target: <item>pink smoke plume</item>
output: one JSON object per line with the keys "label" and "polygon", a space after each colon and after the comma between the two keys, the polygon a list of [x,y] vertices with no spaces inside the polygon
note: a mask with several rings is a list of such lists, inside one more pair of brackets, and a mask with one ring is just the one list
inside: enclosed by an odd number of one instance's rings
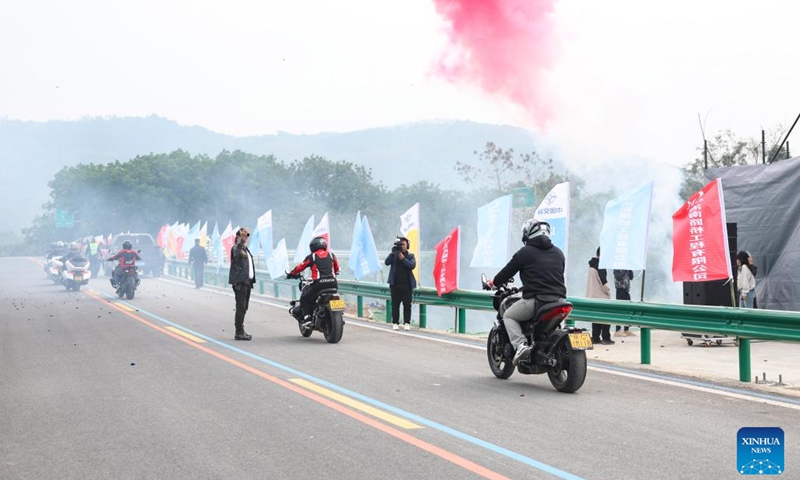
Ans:
{"label": "pink smoke plume", "polygon": [[553,63],[555,56],[555,42],[553,13],[555,0],[434,0],[436,11],[449,22],[449,47],[435,65],[435,73],[454,83],[460,81],[475,84],[487,93],[501,95],[525,109],[537,126],[542,127],[551,117],[552,107],[543,85],[543,74]]}

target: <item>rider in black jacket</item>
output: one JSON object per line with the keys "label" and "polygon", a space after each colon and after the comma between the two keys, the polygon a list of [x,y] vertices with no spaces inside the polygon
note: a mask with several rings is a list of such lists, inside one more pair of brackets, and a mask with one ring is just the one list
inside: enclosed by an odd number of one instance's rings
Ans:
{"label": "rider in black jacket", "polygon": [[517,251],[508,263],[488,284],[492,286],[505,284],[519,271],[522,283],[522,298],[505,311],[503,319],[510,340],[516,351],[513,361],[514,366],[531,353],[531,346],[527,344],[519,322],[528,321],[533,317],[537,307],[537,298],[548,297],[566,298],[566,289],[564,276],[565,266],[565,257],[562,251],[551,242],[550,235],[550,224],[534,219],[528,219],[522,227],[522,236],[523,247]]}

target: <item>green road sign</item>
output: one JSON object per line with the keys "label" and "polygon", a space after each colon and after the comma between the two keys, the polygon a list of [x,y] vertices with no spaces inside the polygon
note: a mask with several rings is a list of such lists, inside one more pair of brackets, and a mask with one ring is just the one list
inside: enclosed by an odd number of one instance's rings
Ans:
{"label": "green road sign", "polygon": [[526,187],[520,188],[514,188],[509,191],[513,196],[513,208],[526,208],[533,207],[535,203],[535,195],[534,191],[530,188]]}
{"label": "green road sign", "polygon": [[74,214],[63,210],[56,209],[55,216],[55,227],[59,228],[74,227]]}

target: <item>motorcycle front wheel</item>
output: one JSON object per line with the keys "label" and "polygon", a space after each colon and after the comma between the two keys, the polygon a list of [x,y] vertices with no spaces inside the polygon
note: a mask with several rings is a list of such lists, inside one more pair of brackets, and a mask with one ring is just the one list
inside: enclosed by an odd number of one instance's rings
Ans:
{"label": "motorcycle front wheel", "polygon": [[328,316],[328,320],[323,323],[323,333],[327,342],[330,343],[337,343],[341,340],[343,333],[343,325],[344,325],[342,312],[335,312],[329,311],[326,313]]}
{"label": "motorcycle front wheel", "polygon": [[302,323],[298,321],[298,325],[301,335],[306,338],[310,336],[313,332],[313,329],[310,327],[307,328],[303,327]]}
{"label": "motorcycle front wheel", "polygon": [[487,356],[490,368],[492,372],[497,378],[506,379],[510,377],[514,371],[514,366],[511,358],[506,357],[505,352],[507,343],[497,326],[494,326],[489,333],[487,343]]}
{"label": "motorcycle front wheel", "polygon": [[553,386],[559,391],[565,393],[573,393],[580,389],[585,380],[587,369],[586,353],[582,350],[573,350],[568,346],[568,341],[564,341],[558,347],[556,353],[557,364],[548,372],[548,376]]}

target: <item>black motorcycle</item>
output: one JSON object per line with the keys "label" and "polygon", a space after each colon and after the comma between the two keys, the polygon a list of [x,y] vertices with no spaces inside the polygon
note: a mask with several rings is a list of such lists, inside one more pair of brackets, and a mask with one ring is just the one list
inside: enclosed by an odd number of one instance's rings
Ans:
{"label": "black motorcycle", "polygon": [[[565,299],[554,296],[541,296],[537,298],[538,305],[534,316],[528,321],[521,322],[522,331],[532,349],[531,354],[519,362],[516,369],[522,374],[547,374],[552,384],[559,392],[574,393],[583,385],[587,370],[586,350],[592,350],[593,346],[590,334],[579,328],[569,327],[561,329],[561,322],[567,319],[574,306]],[[509,339],[503,320],[503,314],[509,307],[522,298],[521,288],[498,285],[494,296],[493,304],[498,313],[496,321],[489,334],[487,344],[487,355],[490,368],[495,376],[502,379],[508,379],[514,372],[513,360],[515,351]],[[482,275],[482,285],[484,290],[492,290],[487,284],[486,276]]]}
{"label": "black motorcycle", "polygon": [[[345,322],[343,316],[345,309],[345,301],[339,297],[337,288],[322,289],[314,301],[314,308],[311,318],[311,326],[305,326],[302,309],[298,300],[291,300],[289,312],[298,322],[300,332],[303,337],[309,337],[313,331],[321,331],[328,343],[337,343],[341,339]],[[299,288],[301,293],[306,286],[311,284],[312,280],[306,278],[302,274],[293,276],[287,275],[287,279],[299,279]]]}
{"label": "black motorcycle", "polygon": [[116,293],[120,299],[124,297],[130,300],[134,298],[135,292],[138,286],[139,282],[135,266],[131,266],[127,267],[121,267],[122,269],[116,289]]}

